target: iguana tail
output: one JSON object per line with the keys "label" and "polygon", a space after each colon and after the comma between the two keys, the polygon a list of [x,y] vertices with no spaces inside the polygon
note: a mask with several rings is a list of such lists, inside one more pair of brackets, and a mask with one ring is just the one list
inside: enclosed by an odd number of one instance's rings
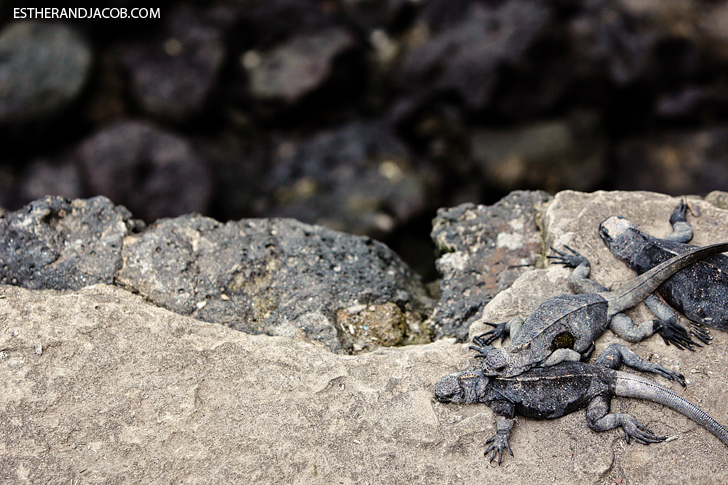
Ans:
{"label": "iguana tail", "polygon": [[615,396],[641,399],[650,401],[664,405],[677,411],[701,425],[713,434],[725,444],[728,445],[728,430],[702,410],[670,389],[662,386],[651,380],[635,374],[617,371],[617,376],[613,391]]}
{"label": "iguana tail", "polygon": [[728,243],[720,243],[712,245],[696,248],[678,255],[662,263],[632,280],[616,290],[610,292],[608,313],[609,317],[621,312],[643,300],[657,289],[661,284],[683,268],[712,255],[728,251]]}

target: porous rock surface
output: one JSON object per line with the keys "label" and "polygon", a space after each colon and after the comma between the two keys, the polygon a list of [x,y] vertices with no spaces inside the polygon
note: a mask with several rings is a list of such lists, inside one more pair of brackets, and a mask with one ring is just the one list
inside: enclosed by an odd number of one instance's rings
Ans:
{"label": "porous rock surface", "polygon": [[160,221],[141,234],[127,238],[122,253],[123,265],[117,276],[117,282],[176,312],[212,322],[221,322],[246,332],[291,336],[298,334],[321,342],[333,351],[361,350],[384,340],[391,345],[407,343],[407,339],[424,338],[427,333],[421,325],[431,303],[418,277],[385,245],[370,238],[339,233],[322,227],[304,224],[292,219],[245,219],[224,224],[207,217],[191,215]]}
{"label": "porous rock surface", "polygon": [[[472,352],[448,338],[429,344],[383,349],[351,356],[338,354],[299,338],[251,335],[174,313],[114,286],[100,284],[75,291],[29,290],[14,286],[0,286],[0,432],[0,481],[12,483],[59,481],[89,483],[252,483],[525,483],[601,484],[724,483],[728,480],[728,457],[725,446],[698,425],[661,406],[617,398],[611,405],[615,412],[630,412],[654,431],[677,439],[649,446],[624,443],[621,431],[595,433],[587,429],[583,411],[554,421],[518,420],[510,441],[516,457],[507,455],[499,468],[482,457],[483,442],[495,432],[493,413],[484,406],[461,406],[436,403],[432,397],[438,378],[465,366]],[[668,232],[667,218],[679,199],[648,193],[564,193],[558,194],[543,212],[544,239],[558,246],[566,242],[593,259],[597,279],[609,285],[633,276],[602,245],[595,230],[602,215],[623,214],[656,236]],[[728,335],[715,331],[713,344],[692,353],[665,346],[658,336],[631,347],[644,357],[685,373],[690,385],[683,393],[722,423],[728,423],[725,399]],[[525,272],[485,308],[484,316],[498,320],[534,305],[543,297],[566,290],[567,269],[553,267]],[[690,198],[697,243],[715,242],[720,228],[728,224],[728,212]],[[597,351],[616,339],[609,335],[599,340]],[[722,200],[718,193],[708,200]]]}
{"label": "porous rock surface", "polygon": [[73,200],[50,196],[36,201],[19,210],[0,215],[0,282],[35,289],[76,289],[96,283],[119,284],[166,308],[210,322],[221,323],[246,332],[288,336],[299,335],[319,342],[335,352],[360,351],[381,345],[390,346],[431,340],[424,322],[433,304],[418,276],[387,246],[370,238],[342,233],[290,219],[248,219],[223,223],[197,214],[165,219],[145,228],[128,210],[104,197]]}
{"label": "porous rock surface", "polygon": [[121,249],[123,238],[134,229],[141,227],[141,223],[132,219],[130,212],[122,206],[115,206],[108,198],[99,196],[91,199],[79,199],[72,201],[59,197],[48,197],[34,201],[20,210],[3,214],[0,219],[0,283],[17,285],[33,289],[76,289],[96,283],[113,284],[114,275],[121,265]]}
{"label": "porous rock surface", "polygon": [[515,191],[492,206],[477,205],[468,203],[447,209],[440,209],[433,223],[432,238],[441,255],[435,264],[442,277],[439,283],[441,297],[435,308],[432,318],[435,336],[453,336],[463,341],[467,336],[470,325],[478,318],[486,304],[499,292],[509,287],[517,278],[535,264],[542,253],[543,240],[538,226],[539,212],[551,197],[543,192]]}

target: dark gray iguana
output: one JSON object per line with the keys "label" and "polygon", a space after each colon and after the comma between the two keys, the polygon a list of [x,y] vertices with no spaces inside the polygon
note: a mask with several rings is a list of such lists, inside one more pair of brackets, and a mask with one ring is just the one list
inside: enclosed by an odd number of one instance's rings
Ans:
{"label": "dark gray iguana", "polygon": [[[644,300],[652,311],[663,320],[677,323],[677,316],[672,308],[677,309],[693,323],[728,331],[728,255],[715,255],[683,269],[659,286],[656,292],[664,301],[654,294]],[[635,271],[640,274],[676,255],[688,251],[697,246],[686,244],[692,239],[693,231],[686,217],[687,206],[682,200],[669,217],[674,232],[665,238],[657,238],[643,232],[622,216],[613,216],[602,222],[599,229],[600,235],[612,253],[625,262]],[[698,338],[707,343],[710,337],[698,327],[693,330]]]}
{"label": "dark gray iguana", "polygon": [[[682,327],[658,320],[651,320],[638,325],[622,312],[642,301],[667,279],[681,269],[709,256],[728,250],[728,242],[692,249],[661,264],[612,291],[608,291],[603,285],[588,279],[589,267],[588,260],[575,252],[570,255],[562,253],[554,258],[561,262],[577,267],[569,278],[571,288],[581,294],[566,294],[550,298],[541,303],[524,321],[521,316],[500,324],[490,324],[496,328],[473,339],[482,361],[482,370],[485,375],[515,376],[535,366],[550,366],[566,360],[575,361],[587,358],[593,349],[594,341],[608,328],[627,341],[636,342],[659,332],[663,339],[683,346],[694,343]],[[507,335],[511,336],[511,343],[506,348],[496,348],[488,345],[499,336],[503,342]]]}
{"label": "dark gray iguana", "polygon": [[656,364],[646,362],[621,344],[612,344],[599,356],[594,364],[579,362],[564,362],[548,368],[535,368],[514,377],[488,377],[481,371],[456,373],[444,376],[437,385],[435,396],[438,401],[466,404],[484,403],[497,414],[497,433],[486,442],[485,456],[492,452],[490,462],[497,456],[500,465],[504,448],[513,456],[508,440],[516,414],[535,419],[548,419],[557,418],[586,407],[587,425],[593,430],[599,432],[621,427],[624,431],[627,443],[632,439],[643,444],[663,441],[666,437],[656,435],[630,415],[609,413],[610,399],[614,396],[643,399],[665,405],[681,413],[704,427],[728,446],[728,430],[696,406],[673,391],[641,376],[616,370],[622,363],[636,369],[654,372],[685,385],[683,376]]}

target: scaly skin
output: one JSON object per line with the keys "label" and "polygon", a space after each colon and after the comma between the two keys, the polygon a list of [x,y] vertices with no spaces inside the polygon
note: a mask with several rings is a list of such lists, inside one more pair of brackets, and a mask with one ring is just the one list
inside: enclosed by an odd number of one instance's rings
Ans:
{"label": "scaly skin", "polygon": [[[676,309],[684,315],[697,327],[693,329],[693,334],[704,343],[709,343],[710,337],[699,325],[705,325],[728,332],[728,282],[728,255],[715,255],[679,271],[656,290],[662,299],[656,297],[646,303],[664,320],[672,319],[677,322],[677,316],[672,308]],[[611,252],[639,274],[643,273],[670,258],[696,247],[687,243],[692,239],[693,231],[686,217],[687,205],[681,202],[675,209],[669,219],[674,232],[665,238],[657,238],[643,232],[628,220],[620,216],[613,216],[602,222],[599,229],[600,235]]]}
{"label": "scaly skin", "polygon": [[536,368],[514,377],[488,377],[481,371],[456,373],[444,376],[438,384],[435,394],[437,401],[465,404],[483,403],[491,407],[498,417],[496,434],[488,440],[485,455],[501,463],[504,449],[513,455],[509,444],[510,434],[516,414],[535,419],[554,419],[586,407],[587,424],[593,430],[599,432],[621,427],[628,443],[632,440],[646,445],[664,440],[666,436],[659,436],[627,414],[614,414],[609,412],[610,398],[614,396],[642,399],[666,405],[702,425],[728,446],[728,430],[696,406],[671,390],[643,377],[616,370],[623,364],[638,370],[656,373],[685,385],[683,376],[659,365],[647,362],[620,344],[611,344],[593,364],[578,362],[564,362],[548,368]]}
{"label": "scaly skin", "polygon": [[[678,271],[704,258],[728,250],[728,242],[687,251],[661,264],[628,282],[615,291],[609,291],[597,283],[587,279],[589,269],[588,260],[572,250],[573,255],[580,262],[572,275],[579,277],[574,281],[590,283],[585,294],[568,294],[550,298],[540,304],[524,321],[518,317],[504,324],[494,325],[495,329],[473,339],[478,356],[482,358],[482,371],[485,375],[506,377],[515,376],[535,366],[550,366],[566,360],[579,361],[591,352],[595,341],[608,327],[627,341],[636,342],[648,337],[657,331],[667,340],[683,346],[693,344],[688,335],[675,334],[675,329],[665,322],[654,320],[636,325],[622,312],[643,300],[665,281]],[[495,348],[489,345],[495,339],[505,337],[506,333],[511,335],[511,343],[506,348]],[[559,262],[570,265],[568,254],[560,253]]]}

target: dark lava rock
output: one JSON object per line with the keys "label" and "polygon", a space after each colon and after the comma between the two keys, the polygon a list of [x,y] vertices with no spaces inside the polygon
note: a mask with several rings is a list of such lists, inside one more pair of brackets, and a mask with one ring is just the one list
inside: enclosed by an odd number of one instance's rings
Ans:
{"label": "dark lava rock", "polygon": [[[126,240],[123,251],[123,266],[116,280],[161,306],[206,321],[223,323],[244,332],[305,337],[319,341],[333,351],[357,351],[384,342],[391,345],[427,339],[422,322],[431,304],[419,279],[387,246],[369,238],[345,234],[287,219],[255,219],[223,223],[201,216],[190,215],[159,221],[140,235]],[[382,329],[382,320],[389,323]]]}
{"label": "dark lava rock", "polygon": [[655,114],[661,118],[670,120],[693,121],[704,119],[724,118],[728,113],[728,87],[720,86],[687,86],[677,91],[663,94],[655,102]]}
{"label": "dark lava rock", "polygon": [[433,34],[426,41],[409,52],[399,74],[402,89],[420,94],[435,92],[449,92],[457,94],[471,110],[479,110],[487,105],[498,79],[500,69],[505,65],[515,65],[520,62],[524,54],[542,34],[549,21],[550,12],[542,3],[516,0],[493,6],[478,2],[452,2],[448,1],[429,2],[419,20]]}
{"label": "dark lava rock", "polygon": [[10,24],[0,32],[0,123],[24,123],[47,118],[56,114],[69,105],[80,93],[86,81],[92,61],[92,52],[83,39],[71,28],[60,23],[16,22]]}
{"label": "dark lava rock", "polygon": [[616,177],[618,186],[627,190],[647,190],[675,195],[690,194],[706,194],[711,191],[728,187],[728,127],[720,126],[715,128],[695,131],[671,131],[650,136],[626,140],[618,146],[616,155],[617,163]]}
{"label": "dark lava rock", "polygon": [[268,0],[264,2],[244,2],[240,16],[240,26],[238,33],[244,42],[257,49],[267,49],[290,37],[293,33],[304,32],[314,32],[334,26],[335,21],[325,7],[324,3],[313,0]]}
{"label": "dark lava rock", "polygon": [[504,192],[522,188],[541,188],[553,192],[568,188],[585,191],[593,189],[603,182],[607,173],[606,144],[597,114],[583,112],[574,114],[568,119],[545,121],[529,125],[506,129],[477,129],[472,131],[471,145],[473,161],[479,167],[484,178]]}
{"label": "dark lava rock", "polygon": [[[701,45],[709,35],[710,28],[706,28],[705,19],[712,16],[708,2],[615,2],[608,0],[596,0],[587,2],[574,2],[573,15],[566,24],[566,33],[573,55],[572,59],[574,70],[580,76],[600,82],[607,80],[618,86],[628,86],[640,82],[647,82],[662,86],[669,86],[703,76],[706,65]],[[725,23],[721,21],[720,30],[725,31]]]}
{"label": "dark lava rock", "polygon": [[96,283],[113,284],[115,272],[121,267],[121,250],[123,237],[140,226],[138,222],[131,219],[131,214],[123,206],[114,206],[110,200],[104,197],[70,201],[60,197],[47,197],[36,201],[18,210],[0,215],[0,282],[32,289],[76,289]]}
{"label": "dark lava rock", "polygon": [[204,212],[208,205],[212,188],[211,178],[207,166],[184,139],[145,122],[126,121],[117,123],[100,131],[82,143],[77,151],[78,160],[83,170],[84,179],[90,191],[95,194],[103,193],[116,202],[125,205],[136,215],[148,221],[153,221],[162,217],[173,216],[194,212]]}
{"label": "dark lava rock", "polygon": [[385,28],[392,23],[408,2],[408,0],[342,0],[342,6],[348,18],[353,22],[360,27],[368,30]]}
{"label": "dark lava rock", "polygon": [[138,105],[146,112],[156,117],[177,122],[184,122],[201,112],[213,89],[225,55],[225,48],[222,29],[211,19],[206,18],[205,13],[186,7],[174,9],[166,19],[167,25],[162,36],[155,37],[153,41],[131,44],[121,49],[121,59],[130,73],[132,94]]}
{"label": "dark lava rock", "polygon": [[286,141],[279,143],[267,184],[275,199],[265,214],[280,217],[292,217],[306,222],[319,224],[347,232],[382,237],[423,209],[427,203],[428,172],[424,166],[415,171],[415,164],[407,148],[386,124],[355,122],[337,130],[322,132],[302,142]]}
{"label": "dark lava rock", "polygon": [[477,206],[473,204],[465,204],[449,209],[440,209],[433,225],[432,238],[442,255],[436,262],[438,270],[442,276],[440,283],[441,297],[432,315],[435,337],[453,336],[462,341],[467,338],[470,325],[479,318],[484,307],[497,293],[507,288],[523,273],[536,263],[543,251],[541,234],[538,225],[538,219],[541,206],[550,200],[550,196],[543,192],[515,191],[492,206]]}
{"label": "dark lava rock", "polygon": [[259,209],[265,206],[265,181],[270,162],[268,153],[264,144],[257,144],[255,135],[242,135],[236,131],[217,132],[214,136],[194,139],[193,145],[196,153],[200,154],[208,165],[212,174],[214,188],[210,204],[210,210],[218,220],[233,220],[252,216],[266,216]]}
{"label": "dark lava rock", "polygon": [[247,72],[250,92],[253,98],[262,101],[274,101],[292,104],[322,85],[332,72],[334,60],[354,45],[354,39],[347,31],[339,27],[331,27],[314,32],[306,32],[296,35],[274,48],[266,51],[250,50],[243,55],[242,62]]}

